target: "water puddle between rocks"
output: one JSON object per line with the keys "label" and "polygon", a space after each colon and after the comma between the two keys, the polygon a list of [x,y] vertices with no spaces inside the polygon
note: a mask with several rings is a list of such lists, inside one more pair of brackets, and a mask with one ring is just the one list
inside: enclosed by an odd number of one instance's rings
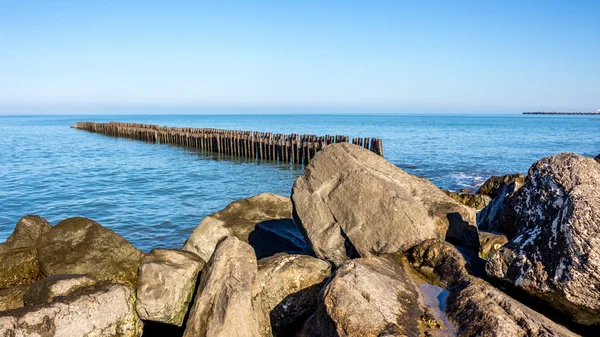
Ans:
{"label": "water puddle between rocks", "polygon": [[443,325],[440,329],[433,331],[435,336],[439,337],[456,336],[458,331],[457,327],[449,320],[445,312],[446,310],[446,301],[449,291],[434,285],[424,282],[418,286],[423,297],[423,301],[425,306],[431,309],[433,314]]}

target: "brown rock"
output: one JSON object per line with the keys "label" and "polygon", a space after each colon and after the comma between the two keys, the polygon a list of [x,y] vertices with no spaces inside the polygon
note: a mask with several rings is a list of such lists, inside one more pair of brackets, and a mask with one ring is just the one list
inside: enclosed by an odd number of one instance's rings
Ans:
{"label": "brown rock", "polygon": [[501,221],[509,221],[516,231],[516,236],[490,257],[486,266],[488,275],[499,280],[505,284],[514,286],[543,301],[568,315],[576,322],[587,325],[600,324],[600,167],[592,158],[584,157],[571,153],[563,153],[555,156],[544,158],[536,163],[530,168],[527,182],[510,200]]}
{"label": "brown rock", "polygon": [[55,275],[43,279],[32,284],[24,295],[24,304],[30,306],[44,304],[52,302],[56,298],[60,296],[66,296],[80,289],[92,286],[98,282],[95,278],[85,275]]}
{"label": "brown rock", "polygon": [[480,245],[479,256],[483,259],[487,260],[491,254],[498,250],[505,244],[508,242],[507,236],[503,234],[479,231]]}
{"label": "brown rock", "polygon": [[145,254],[135,248],[124,239],[109,229],[103,227],[94,221],[80,217],[63,220],[48,232],[40,236],[36,244],[41,272],[46,276],[65,274],[85,274],[93,276],[99,280],[107,280],[135,287],[137,283],[137,273],[138,265]]}
{"label": "brown rock", "polygon": [[220,242],[203,270],[197,296],[194,300],[186,326],[184,337],[210,337],[214,336],[243,337],[272,336],[268,315],[262,309],[261,288],[257,273],[257,263],[254,251],[251,246],[230,235]]}
{"label": "brown rock", "polygon": [[187,240],[183,249],[194,253],[206,261],[210,258],[218,242],[225,237],[234,236],[243,241],[249,243],[254,249],[258,258],[270,256],[280,252],[297,253],[306,253],[309,249],[301,234],[295,225],[292,218],[292,204],[289,198],[269,193],[263,193],[252,197],[234,201],[223,210],[212,214],[203,219]]}
{"label": "brown rock", "polygon": [[30,248],[35,247],[35,243],[39,236],[49,231],[53,227],[43,218],[36,215],[28,215],[23,217],[22,217],[16,225],[15,229],[9,238],[2,244],[0,244],[0,254],[19,248]]}
{"label": "brown rock", "polygon": [[456,192],[444,191],[446,194],[456,201],[462,204],[473,208],[477,210],[483,209],[492,200],[490,196],[479,194],[458,193]]}
{"label": "brown rock", "polygon": [[355,145],[342,143],[329,145],[317,154],[307,167],[303,176],[299,177],[294,184],[292,194],[296,224],[301,228],[317,257],[329,260],[338,266],[350,257],[361,256],[365,257],[379,254],[401,252],[425,239],[439,237],[472,248],[478,248],[477,229],[475,225],[475,210],[456,202],[427,180],[408,174],[372,152]]}
{"label": "brown rock", "polygon": [[36,281],[39,277],[40,272],[36,250],[35,248],[17,248],[0,254],[0,289],[8,288],[20,285],[28,285]]}
{"label": "brown rock", "polygon": [[12,288],[0,289],[0,312],[7,310],[13,309],[20,308],[24,306],[24,302],[23,298],[25,294],[29,287],[27,286],[17,286]]}
{"label": "brown rock", "polygon": [[312,257],[304,255],[291,255],[283,253],[258,260],[258,272],[262,287],[262,298],[266,313],[270,315],[271,324],[275,336],[291,336],[295,330],[299,330],[306,319],[316,310],[319,293],[324,282],[331,275],[331,266],[328,262]]}
{"label": "brown rock", "polygon": [[481,186],[477,192],[477,194],[482,194],[490,196],[491,198],[495,198],[500,195],[501,190],[505,185],[515,184],[515,190],[518,190],[525,182],[525,176],[521,174],[509,174],[501,176],[492,176]]}

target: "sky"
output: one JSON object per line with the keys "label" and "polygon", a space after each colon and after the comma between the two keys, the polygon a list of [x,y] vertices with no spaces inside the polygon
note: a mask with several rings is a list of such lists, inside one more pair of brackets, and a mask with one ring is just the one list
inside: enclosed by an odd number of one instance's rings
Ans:
{"label": "sky", "polygon": [[87,109],[135,108],[162,109],[174,108],[193,109],[197,107],[327,109],[411,111],[519,112],[524,111],[594,111],[600,107],[600,1],[491,1],[310,1],[26,1],[0,0],[0,113],[60,111],[83,111]]}

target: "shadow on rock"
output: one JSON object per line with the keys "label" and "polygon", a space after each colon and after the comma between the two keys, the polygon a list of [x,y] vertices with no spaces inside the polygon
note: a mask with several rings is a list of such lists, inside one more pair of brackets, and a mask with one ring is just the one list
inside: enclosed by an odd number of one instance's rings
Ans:
{"label": "shadow on rock", "polygon": [[[446,241],[458,246],[464,246],[463,242],[469,242],[473,244],[466,248],[478,251],[480,247],[479,244],[478,232],[477,227],[474,226],[467,221],[464,220],[461,214],[457,212],[447,213],[448,225],[448,230],[445,239]],[[456,238],[461,238],[461,240],[457,240]]]}
{"label": "shadow on rock", "polygon": [[315,255],[306,242],[303,236],[291,218],[284,219],[269,220],[258,223],[248,237],[248,242],[255,250],[257,259],[271,256],[280,253]]}

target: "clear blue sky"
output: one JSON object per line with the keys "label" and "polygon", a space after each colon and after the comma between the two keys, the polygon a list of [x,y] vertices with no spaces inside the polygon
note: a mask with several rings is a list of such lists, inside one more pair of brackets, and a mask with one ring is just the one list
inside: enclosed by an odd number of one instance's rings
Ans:
{"label": "clear blue sky", "polygon": [[30,1],[0,1],[0,112],[18,111],[19,106],[170,106],[299,107],[384,108],[406,111],[441,111],[516,112],[527,110],[594,110],[600,107],[600,1],[255,1]]}

